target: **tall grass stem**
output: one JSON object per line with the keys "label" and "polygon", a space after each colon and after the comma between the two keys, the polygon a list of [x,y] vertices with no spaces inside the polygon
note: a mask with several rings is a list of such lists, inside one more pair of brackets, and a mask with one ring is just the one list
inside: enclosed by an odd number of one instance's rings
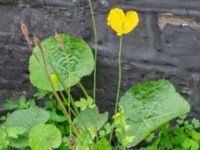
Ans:
{"label": "tall grass stem", "polygon": [[97,48],[98,48],[97,46],[98,42],[97,35],[96,24],[94,12],[91,0],[88,0],[89,5],[91,13],[92,19],[93,28],[94,36],[95,40],[94,38],[95,51],[94,62],[95,60],[94,66],[94,70],[93,85],[93,98],[95,102],[96,100],[96,73],[97,75],[96,70],[97,70],[96,68],[97,64],[96,66],[97,62]]}

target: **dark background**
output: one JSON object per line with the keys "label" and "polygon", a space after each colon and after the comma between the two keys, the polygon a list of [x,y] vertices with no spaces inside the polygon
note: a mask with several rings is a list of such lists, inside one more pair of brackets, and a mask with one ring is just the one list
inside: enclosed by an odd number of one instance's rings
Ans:
{"label": "dark background", "polygon": [[[135,84],[146,81],[158,79],[169,79],[176,87],[179,92],[188,100],[192,107],[192,111],[190,115],[200,118],[200,23],[200,0],[93,0],[97,24],[98,36],[98,52],[97,91],[98,103],[101,107],[101,110],[113,110],[117,85],[117,56],[119,39],[111,29],[107,27],[106,22],[107,15],[110,9],[117,6],[128,10],[133,9],[139,11],[140,15],[140,26],[124,38],[123,53],[123,76],[122,93]],[[0,107],[6,99],[16,100],[21,95],[31,97],[35,90],[31,85],[29,81],[28,70],[28,60],[31,53],[26,44],[20,31],[20,22],[23,21],[30,27],[31,31],[37,34],[41,39],[53,35],[54,31],[73,35],[84,38],[93,48],[93,36],[91,18],[87,0],[0,0]],[[91,78],[87,78],[83,81],[89,89],[92,90],[92,85]]]}

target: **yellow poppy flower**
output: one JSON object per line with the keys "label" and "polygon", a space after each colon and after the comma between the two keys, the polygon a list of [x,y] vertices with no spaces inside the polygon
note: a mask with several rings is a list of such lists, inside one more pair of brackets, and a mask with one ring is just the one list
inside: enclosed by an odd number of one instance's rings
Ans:
{"label": "yellow poppy flower", "polygon": [[135,11],[129,11],[125,14],[123,10],[119,8],[113,8],[110,12],[108,16],[107,21],[108,26],[112,26],[111,27],[115,32],[116,30],[117,35],[120,36],[124,34],[128,34],[130,32],[136,27],[137,27],[137,26],[139,22],[139,17],[137,12]]}

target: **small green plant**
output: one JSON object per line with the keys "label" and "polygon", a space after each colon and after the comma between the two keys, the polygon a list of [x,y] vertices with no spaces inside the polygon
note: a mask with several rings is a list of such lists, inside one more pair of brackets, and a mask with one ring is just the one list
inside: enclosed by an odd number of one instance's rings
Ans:
{"label": "small green plant", "polygon": [[4,129],[6,130],[0,129],[0,149],[6,149],[10,146],[8,145],[12,145],[11,141],[18,139],[20,135],[21,137],[22,133],[23,135],[25,131],[25,128],[21,127],[12,127],[8,128]]}
{"label": "small green plant", "polygon": [[[32,51],[29,61],[30,81],[39,90],[35,95],[33,100],[26,100],[24,96],[19,98],[19,103],[8,101],[3,105],[5,109],[12,111],[1,119],[3,121],[0,132],[0,149],[22,149],[45,150],[57,149],[64,150],[68,149],[77,150],[110,150],[115,148],[120,150],[136,146],[148,136],[151,135],[148,140],[153,138],[151,133],[162,125],[179,116],[188,113],[190,109],[188,102],[176,92],[175,88],[169,81],[165,80],[150,81],[133,86],[120,98],[120,93],[122,74],[121,58],[122,52],[123,36],[136,28],[139,22],[139,17],[136,11],[130,11],[125,14],[123,10],[118,8],[112,9],[108,16],[108,24],[117,34],[120,38],[119,50],[118,73],[118,83],[115,107],[115,113],[109,123],[108,118],[108,112],[101,113],[96,104],[96,70],[97,48],[97,38],[95,22],[91,1],[88,0],[91,11],[95,37],[95,56],[93,57],[92,49],[84,40],[70,35],[55,33],[55,36],[50,37],[42,41],[34,34],[33,42],[29,36],[29,29],[23,22],[21,28],[29,47]],[[90,75],[94,70],[94,82],[93,97],[90,96],[81,81],[84,76]],[[182,143],[182,147],[186,148],[197,147],[198,132],[194,129],[192,138],[188,139]],[[71,93],[71,88],[76,85],[81,89],[84,95],[75,100]],[[198,120],[192,120],[194,127],[200,126]],[[161,131],[159,138],[166,132],[166,125]],[[39,107],[37,104],[42,98],[47,100],[42,100],[43,106]],[[117,142],[112,144],[115,135]],[[190,146],[186,145],[189,141]]]}
{"label": "small green plant", "polygon": [[20,96],[22,97],[19,97],[18,104],[16,101],[12,100],[8,100],[4,103],[3,107],[7,110],[13,110],[20,109],[24,109],[36,106],[35,101],[31,99],[27,100],[26,99],[24,96]]}
{"label": "small green plant", "polygon": [[150,146],[139,149],[142,150],[172,150],[170,149],[177,150],[199,150],[200,146],[200,131],[199,133],[200,125],[200,121],[197,119],[193,118],[192,120],[188,120],[183,116],[176,120],[176,122],[174,126],[170,127],[168,123],[162,126],[160,129],[158,136],[154,136],[154,134],[151,134],[151,136],[147,138],[147,142],[149,142],[153,141],[153,142]]}
{"label": "small green plant", "polygon": [[[11,112],[13,113],[9,113],[4,116],[2,116],[2,121],[3,123],[0,129],[0,145],[1,145],[0,149],[8,149],[12,147],[17,149],[22,148],[29,147],[29,146],[33,149],[38,149],[33,146],[33,147],[28,143],[30,143],[30,139],[29,139],[31,131],[37,127],[34,126],[45,124],[47,125],[47,127],[51,125],[52,127],[57,129],[62,136],[68,136],[69,134],[69,127],[68,123],[66,119],[62,114],[53,97],[53,95],[46,91],[40,90],[38,92],[34,94],[35,99],[28,100],[27,101],[25,97],[21,96],[19,99],[19,103],[9,100],[3,105],[5,109],[13,111]],[[52,138],[48,136],[52,136],[54,137],[53,133],[47,132],[39,135],[44,139],[43,144],[45,147],[45,138]],[[42,107],[35,106],[38,101],[43,101],[44,101],[44,103]],[[31,137],[31,141],[35,140],[37,141],[38,140],[37,136],[35,139]],[[45,101],[44,100],[45,95],[46,96]],[[44,134],[50,134],[47,136],[47,135]],[[50,143],[48,144],[51,144],[51,140]]]}

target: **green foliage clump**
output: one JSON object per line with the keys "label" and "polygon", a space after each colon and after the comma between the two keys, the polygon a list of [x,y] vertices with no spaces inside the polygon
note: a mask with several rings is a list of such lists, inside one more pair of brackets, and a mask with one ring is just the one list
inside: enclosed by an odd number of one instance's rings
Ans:
{"label": "green foliage clump", "polygon": [[[60,110],[55,102],[55,100],[52,95],[45,91],[40,90],[35,94],[35,99],[28,100],[24,97],[19,97],[19,103],[9,100],[4,104],[4,108],[8,110],[12,110],[13,112],[6,115],[2,117],[3,124],[0,128],[0,150],[9,149],[26,149],[30,147],[37,150],[34,146],[32,147],[30,143],[37,141],[37,144],[31,144],[39,147],[48,149],[48,146],[51,146],[51,148],[59,147],[62,141],[61,132],[63,136],[69,135],[69,131],[68,124],[66,119],[67,118],[60,114]],[[36,106],[37,101],[41,101],[47,94],[50,96],[47,96],[43,107]],[[37,134],[39,135],[30,136],[31,131],[35,133],[34,129],[41,133]],[[58,138],[53,141],[56,134]],[[37,126],[42,124],[44,126]],[[52,132],[53,128],[55,132]],[[39,143],[43,141],[45,143]],[[45,131],[47,132],[42,132]]]}
{"label": "green foliage clump", "polygon": [[[157,138],[152,145],[140,149],[157,150],[174,149],[199,150],[200,133],[195,129],[199,128],[200,122],[194,119],[190,122],[182,119],[177,120],[176,126],[169,132],[170,128],[166,125],[162,125],[179,116],[188,113],[190,109],[188,102],[177,92],[174,87],[169,81],[165,80],[152,81],[136,85],[129,89],[121,98],[119,102],[121,79],[121,65],[122,37],[120,37],[119,60],[119,78],[118,85],[115,108],[115,112],[110,123],[108,120],[109,112],[100,113],[98,106],[96,105],[95,88],[93,90],[93,97],[90,97],[85,88],[81,83],[81,79],[85,76],[90,75],[94,68],[96,74],[96,55],[94,61],[92,50],[86,42],[79,38],[63,34],[56,33],[54,37],[51,37],[41,42],[37,36],[34,36],[35,47],[29,61],[30,81],[40,91],[34,94],[34,99],[28,100],[24,97],[20,97],[18,103],[10,100],[4,104],[4,108],[11,112],[1,117],[2,125],[0,129],[0,149],[16,149],[49,150],[55,149],[64,150],[109,150],[116,149],[120,150],[136,146],[138,144],[146,138],[149,142],[153,140],[155,136],[151,133],[161,127],[161,130]],[[85,96],[80,97],[75,101],[71,90],[72,86],[79,86]],[[32,48],[31,42],[29,35],[28,28],[22,23],[22,30],[29,47]],[[38,101],[42,102],[42,107],[37,105]],[[94,81],[94,88],[96,85],[96,81]],[[115,135],[116,139],[112,136]]]}
{"label": "green foliage clump", "polygon": [[[8,116],[4,124],[3,123],[3,128],[7,130],[8,135],[14,135],[11,137],[15,137],[12,139],[10,139],[10,145],[13,147],[17,148],[21,148],[25,147],[29,145],[28,140],[29,133],[32,127],[37,124],[42,123],[46,123],[49,119],[49,113],[41,108],[33,107],[34,108],[23,109],[17,110]],[[17,128],[19,133],[19,128],[23,128],[20,130],[24,129],[24,130],[23,134],[18,137],[16,136],[14,136]],[[14,129],[16,130],[13,130]]]}
{"label": "green foliage clump", "polygon": [[149,142],[153,141],[153,142],[150,146],[141,148],[140,150],[185,150],[199,150],[200,146],[200,131],[199,133],[200,126],[200,122],[199,120],[194,118],[190,121],[185,118],[185,116],[183,116],[176,120],[176,121],[175,125],[171,126],[170,127],[168,123],[161,126],[158,136],[154,136],[154,134],[152,134],[152,138],[149,138],[151,139],[146,141]]}

